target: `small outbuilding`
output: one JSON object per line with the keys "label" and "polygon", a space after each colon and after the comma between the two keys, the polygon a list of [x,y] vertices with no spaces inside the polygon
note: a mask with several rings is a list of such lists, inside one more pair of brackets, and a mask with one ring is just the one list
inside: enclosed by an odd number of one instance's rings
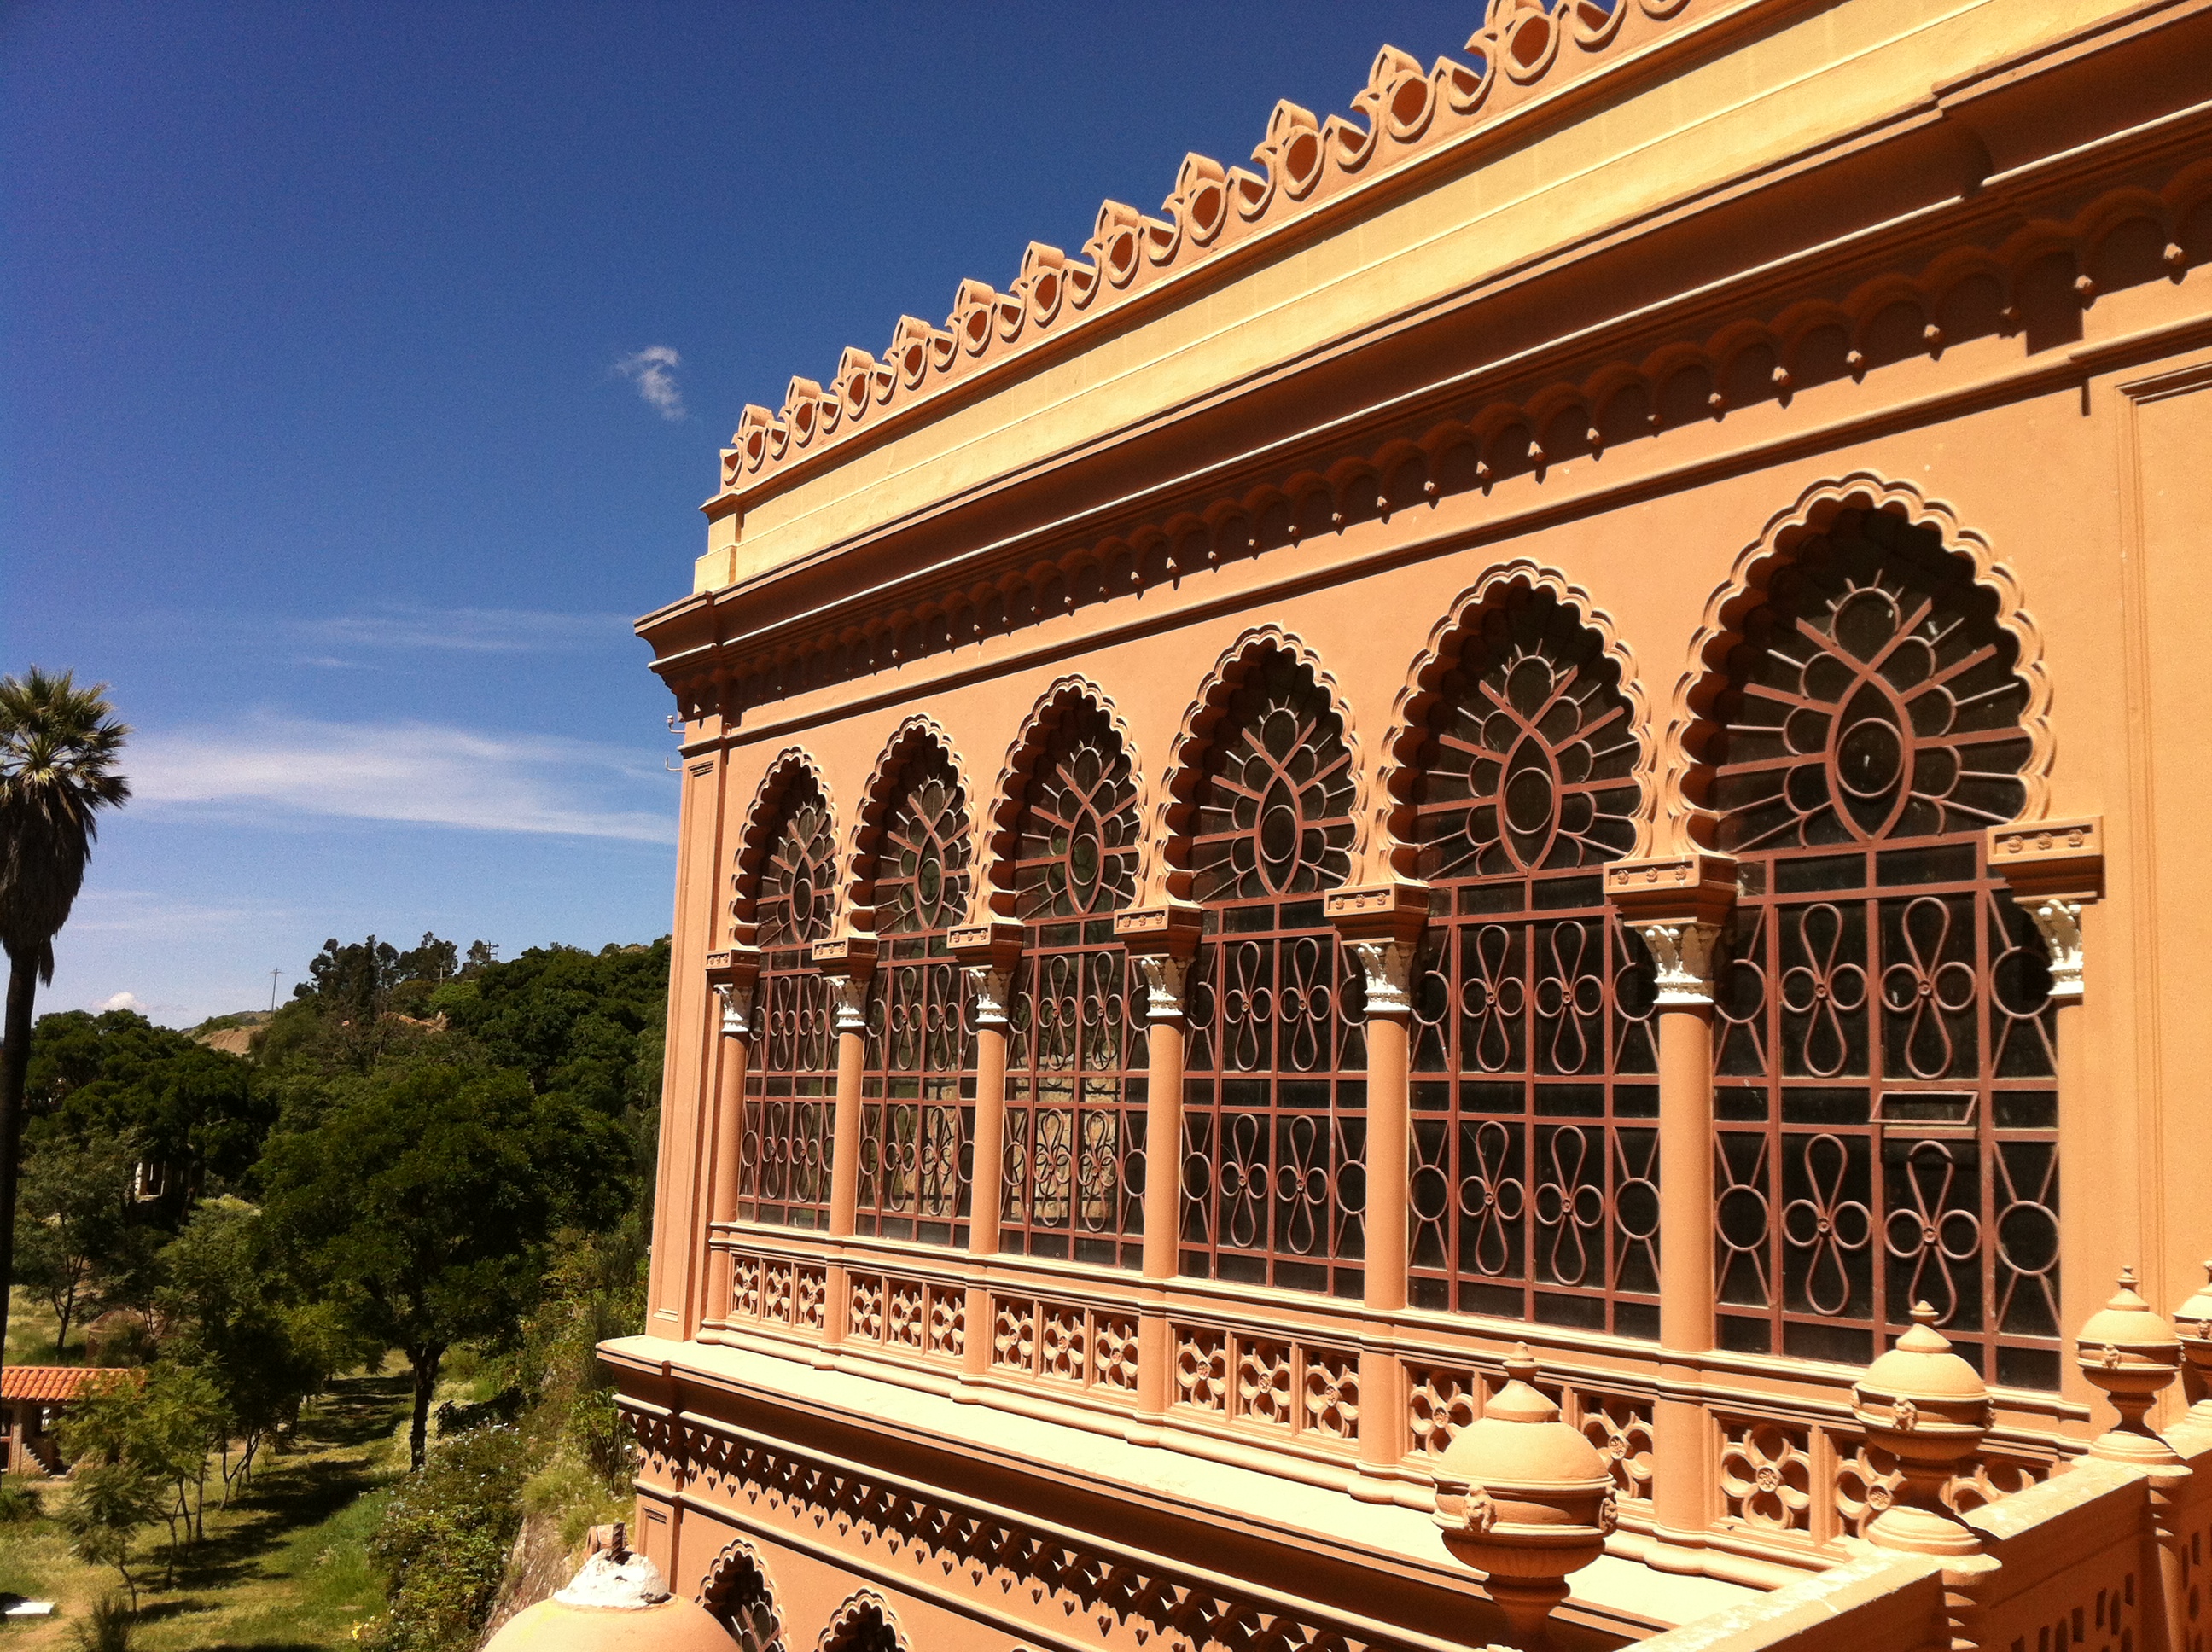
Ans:
{"label": "small outbuilding", "polygon": [[100,1379],[119,1376],[136,1378],[141,1374],[126,1368],[10,1366],[0,1370],[0,1410],[5,1417],[4,1468],[9,1472],[59,1473],[64,1468],[53,1430],[61,1415]]}

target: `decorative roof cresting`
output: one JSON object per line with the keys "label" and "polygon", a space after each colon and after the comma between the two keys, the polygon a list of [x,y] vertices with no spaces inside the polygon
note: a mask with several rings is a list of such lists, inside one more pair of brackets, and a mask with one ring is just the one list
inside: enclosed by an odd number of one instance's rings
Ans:
{"label": "decorative roof cresting", "polygon": [[1080,258],[1036,241],[1028,246],[1010,292],[965,279],[943,326],[902,316],[882,357],[848,346],[829,385],[793,376],[780,411],[748,404],[722,459],[723,491],[760,482],[969,375],[1118,306],[1162,281],[1317,207],[1353,185],[1409,162],[1523,99],[1561,64],[1587,61],[1620,42],[1630,13],[1667,23],[1690,8],[1692,0],[1488,0],[1483,25],[1467,40],[1468,62],[1442,57],[1425,72],[1412,56],[1386,45],[1375,58],[1365,88],[1352,99],[1355,116],[1322,119],[1287,100],[1276,104],[1249,171],[1194,154],[1186,157],[1158,219],[1115,200],[1103,203]]}

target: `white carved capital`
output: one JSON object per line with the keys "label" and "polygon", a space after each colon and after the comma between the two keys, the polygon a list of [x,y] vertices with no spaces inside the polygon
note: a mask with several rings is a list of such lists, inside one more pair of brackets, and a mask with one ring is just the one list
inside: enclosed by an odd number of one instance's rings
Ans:
{"label": "white carved capital", "polygon": [[1185,1013],[1185,987],[1189,962],[1163,954],[1139,956],[1132,960],[1142,976],[1146,991],[1148,1019],[1155,1020],[1181,1020]]}
{"label": "white carved capital", "polygon": [[866,981],[856,975],[830,976],[833,994],[835,1026],[839,1034],[864,1034],[866,1029]]}
{"label": "white carved capital", "polygon": [[1347,944],[1364,976],[1366,1013],[1370,1016],[1395,1017],[1411,1014],[1410,974],[1415,949],[1412,943],[1384,938],[1355,940]]}
{"label": "white carved capital", "polygon": [[754,986],[749,982],[743,984],[723,982],[714,987],[720,1006],[720,1031],[725,1036],[745,1038],[750,1036],[755,993]]}
{"label": "white carved capital", "polygon": [[1720,937],[1720,926],[1692,921],[1632,921],[1629,926],[1646,946],[1656,969],[1656,1003],[1662,1006],[1706,1006],[1713,1002],[1713,955]]}
{"label": "white carved capital", "polygon": [[973,997],[975,1021],[978,1025],[1006,1026],[1009,1022],[1011,970],[987,965],[970,965],[964,969]]}
{"label": "white carved capital", "polygon": [[2038,902],[2030,909],[2031,914],[2049,952],[2051,984],[2049,998],[2057,1002],[2081,1002],[2084,994],[2084,959],[2081,921],[2082,901],[2055,897]]}

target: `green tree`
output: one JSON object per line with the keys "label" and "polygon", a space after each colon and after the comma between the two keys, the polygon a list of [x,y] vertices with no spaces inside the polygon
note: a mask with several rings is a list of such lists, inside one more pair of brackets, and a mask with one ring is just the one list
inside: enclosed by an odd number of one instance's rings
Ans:
{"label": "green tree", "polygon": [[64,1450],[82,1477],[89,1465],[125,1467],[166,1494],[156,1497],[149,1520],[165,1521],[169,1531],[169,1573],[172,1578],[181,1542],[193,1535],[203,1503],[208,1458],[227,1423],[219,1391],[204,1371],[187,1361],[166,1356],[142,1376],[135,1372],[90,1383],[57,1430]]}
{"label": "green tree", "polygon": [[87,1316],[97,1308],[100,1283],[129,1266],[134,1249],[129,1206],[133,1181],[143,1149],[136,1135],[128,1133],[86,1143],[61,1137],[30,1149],[23,1165],[15,1239],[15,1280],[36,1291],[53,1308],[58,1321],[56,1358],[65,1360],[70,1330],[82,1310]]}
{"label": "green tree", "polygon": [[26,1154],[61,1135],[87,1143],[127,1132],[142,1137],[145,1160],[162,1171],[151,1212],[162,1226],[174,1228],[192,1200],[206,1193],[240,1190],[276,1114],[273,1097],[254,1082],[254,1066],[246,1059],[204,1047],[185,1033],[155,1026],[134,1011],[64,1011],[40,1017],[31,1043],[27,1088]]}
{"label": "green tree", "polygon": [[[295,1421],[301,1405],[362,1350],[344,1333],[331,1304],[288,1303],[280,1290],[283,1271],[270,1224],[260,1208],[225,1195],[204,1202],[157,1259],[165,1281],[157,1298],[173,1332],[176,1356],[203,1370],[220,1394],[225,1426],[218,1442],[226,1503],[232,1489],[250,1478],[256,1456],[269,1436]],[[234,1463],[230,1450],[234,1438],[240,1449]]]}
{"label": "green tree", "polygon": [[87,1564],[114,1566],[129,1592],[134,1613],[138,1604],[139,1583],[130,1570],[130,1549],[137,1532],[161,1519],[167,1497],[161,1482],[143,1468],[125,1461],[83,1466],[71,1478],[71,1493],[58,1515],[73,1556]]}
{"label": "green tree", "polygon": [[429,1412],[444,1356],[457,1341],[509,1338],[542,1288],[549,1239],[565,1220],[595,1226],[612,1214],[624,1169],[621,1133],[611,1121],[556,1098],[538,1098],[520,1073],[442,1065],[374,1073],[271,1136],[263,1161],[270,1214],[279,1243],[301,1260],[316,1286],[336,1296],[363,1336],[404,1353],[414,1377],[410,1461],[422,1465]]}
{"label": "green tree", "polygon": [[[12,1280],[18,1158],[37,985],[53,978],[53,938],[65,923],[84,878],[100,809],[119,806],[131,796],[128,782],[114,768],[131,730],[112,717],[104,683],[80,689],[71,672],[49,673],[33,665],[22,677],[0,677],[0,946],[8,955],[9,971],[0,1066],[0,1281]],[[0,1360],[5,1357],[8,1292],[0,1289]]]}

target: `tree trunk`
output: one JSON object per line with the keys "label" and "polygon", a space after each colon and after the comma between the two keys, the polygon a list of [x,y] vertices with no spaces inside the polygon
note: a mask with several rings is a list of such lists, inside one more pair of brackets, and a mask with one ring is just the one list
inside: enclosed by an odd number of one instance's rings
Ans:
{"label": "tree trunk", "polygon": [[420,1471],[426,1457],[428,1421],[444,1351],[442,1345],[409,1356],[414,1376],[414,1401],[410,1439],[411,1468]]}
{"label": "tree trunk", "polygon": [[16,957],[10,952],[4,1026],[4,1044],[0,1044],[0,1366],[4,1366],[13,1265],[19,1148],[35,992],[37,958]]}
{"label": "tree trunk", "polygon": [[56,1364],[66,1365],[66,1345],[68,1332],[73,1317],[76,1290],[73,1285],[64,1297],[58,1309],[58,1328],[56,1345]]}

